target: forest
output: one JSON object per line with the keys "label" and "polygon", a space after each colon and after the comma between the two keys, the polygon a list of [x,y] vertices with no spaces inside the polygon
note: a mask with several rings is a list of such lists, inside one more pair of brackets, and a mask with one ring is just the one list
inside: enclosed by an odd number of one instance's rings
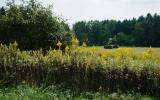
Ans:
{"label": "forest", "polygon": [[137,18],[130,19],[126,19],[122,21],[113,20],[109,20],[97,21],[99,20],[91,21],[80,21],[76,23],[73,25],[73,29],[81,43],[83,42],[87,42],[89,46],[90,45],[105,45],[108,41],[109,38],[112,38],[117,41],[119,45],[124,46],[156,46],[156,47],[160,46],[160,16],[157,14],[152,15],[149,13],[145,16],[140,16],[140,17],[136,19]]}

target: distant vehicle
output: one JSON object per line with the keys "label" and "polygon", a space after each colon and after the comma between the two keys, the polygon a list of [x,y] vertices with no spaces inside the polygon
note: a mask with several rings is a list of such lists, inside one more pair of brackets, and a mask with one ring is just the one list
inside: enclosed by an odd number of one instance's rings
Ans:
{"label": "distant vehicle", "polygon": [[104,49],[110,49],[119,48],[119,46],[114,44],[109,44],[108,46],[108,44],[104,46]]}
{"label": "distant vehicle", "polygon": [[119,45],[118,45],[116,40],[114,40],[111,38],[109,38],[109,40],[107,44],[105,46],[104,44],[104,49],[110,49],[119,48]]}

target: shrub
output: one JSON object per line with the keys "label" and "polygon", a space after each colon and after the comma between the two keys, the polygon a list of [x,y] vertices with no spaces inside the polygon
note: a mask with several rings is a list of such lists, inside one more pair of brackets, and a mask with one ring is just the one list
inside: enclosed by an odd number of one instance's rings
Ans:
{"label": "shrub", "polygon": [[[3,10],[5,10],[5,16],[3,15],[2,17],[0,14],[0,43],[8,44],[12,42],[17,41],[21,50],[34,50],[42,48],[43,49],[48,49],[50,45],[51,46],[56,48],[55,44],[59,41],[61,41],[65,42],[66,40],[65,41],[66,36],[69,31],[69,27],[68,24],[61,19],[54,15],[51,9],[43,6],[38,2],[37,1],[39,0],[8,0],[8,5],[3,8]],[[4,11],[0,11],[1,14],[1,12],[3,13]],[[15,2],[15,1],[19,3],[18,4],[16,3]],[[23,3],[20,2],[24,1],[23,2]]]}

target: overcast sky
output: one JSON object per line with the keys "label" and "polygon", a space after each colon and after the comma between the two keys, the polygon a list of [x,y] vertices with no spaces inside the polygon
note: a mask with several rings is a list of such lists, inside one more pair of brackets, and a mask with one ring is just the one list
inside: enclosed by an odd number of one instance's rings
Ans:
{"label": "overcast sky", "polygon": [[[62,17],[63,18],[68,20],[67,22],[71,25],[77,21],[84,20],[97,20],[112,19],[121,20],[126,19],[130,19],[134,17],[136,17],[136,18],[141,15],[145,15],[148,13],[154,14],[155,13],[160,14],[160,0],[40,0],[44,5],[48,5],[49,4],[53,5],[53,10],[56,14],[57,15]],[[7,0],[0,0],[0,6],[4,5],[4,2]]]}

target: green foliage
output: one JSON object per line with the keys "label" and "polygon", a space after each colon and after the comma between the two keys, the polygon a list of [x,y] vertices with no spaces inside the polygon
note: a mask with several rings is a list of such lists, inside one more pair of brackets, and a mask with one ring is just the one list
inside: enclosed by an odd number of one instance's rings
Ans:
{"label": "green foliage", "polygon": [[92,100],[90,99],[97,100],[131,100],[153,100],[156,98],[146,97],[148,96],[143,96],[139,94],[135,94],[127,93],[127,94],[119,92],[112,93],[110,94],[98,92],[94,93],[90,92],[80,92],[73,90],[68,89],[60,87],[62,85],[52,86],[54,85],[43,88],[43,87],[30,86],[23,84],[21,85],[16,86],[12,87],[8,87],[2,88],[0,90],[0,99],[3,100],[37,100]]}
{"label": "green foliage", "polygon": [[[80,21],[82,22],[77,22],[76,25],[73,26],[74,31],[76,32],[76,36],[77,36],[81,44],[83,43],[81,42],[84,42],[87,38],[87,32],[85,32],[86,30],[86,22]],[[79,32],[79,33],[78,34],[78,32]],[[80,33],[82,34],[79,34]]]}
{"label": "green foliage", "polygon": [[151,14],[147,14],[147,16],[141,16],[137,19],[133,18],[132,20],[128,20],[118,21],[112,20],[96,21],[98,20],[92,21],[87,21],[89,22],[84,21],[78,22],[74,24],[73,29],[75,32],[80,42],[82,42],[86,39],[88,39],[89,45],[103,45],[107,43],[108,39],[117,36],[118,43],[121,45],[126,46],[130,45],[131,46],[135,45],[136,46],[160,46],[160,41],[159,43],[160,37],[160,16],[156,14],[152,15]]}
{"label": "green foliage", "polygon": [[90,48],[87,48],[83,46],[77,47],[78,40],[73,37],[72,41],[73,46],[65,49],[65,53],[60,50],[55,50],[51,48],[44,56],[42,49],[35,51],[21,51],[15,47],[17,47],[17,43],[11,44],[8,46],[4,45],[0,45],[0,85],[4,86],[12,84],[18,84],[24,82],[30,84],[34,84],[46,86],[54,84],[65,83],[67,86],[78,89],[82,91],[96,91],[101,90],[109,92],[113,92],[119,90],[123,92],[127,91],[131,91],[138,92],[143,94],[150,95],[159,96],[160,88],[159,90],[160,83],[159,85],[160,76],[159,72],[160,68],[160,59],[158,54],[154,55],[154,50],[150,49],[145,52],[141,55],[136,55],[132,53],[132,49],[118,49],[112,53],[108,51],[99,50],[94,47]]}
{"label": "green foliage", "polygon": [[[56,37],[57,39],[57,33],[60,38],[63,38],[64,34],[69,31],[69,28],[67,24],[57,17],[55,16],[53,16],[53,14],[50,8],[49,7],[47,8],[44,7],[39,3],[35,0],[23,1],[23,3],[18,4],[13,1],[11,1],[9,0],[6,7],[6,16],[4,16],[0,17],[0,43],[3,43],[8,44],[15,41],[15,40],[18,42],[20,50],[21,49],[29,50],[31,49],[48,48],[54,44],[57,44],[55,43],[54,43],[56,39],[53,39]],[[21,0],[17,0],[15,1],[21,2]]]}
{"label": "green foliage", "polygon": [[0,10],[0,16],[2,16],[6,15],[6,13],[4,8],[3,6]]}
{"label": "green foliage", "polygon": [[120,33],[116,33],[118,34],[115,36],[117,40],[119,45],[124,45],[128,46],[131,45],[135,45],[133,44],[132,44],[134,40],[134,37],[133,37],[122,32],[118,32]]}

